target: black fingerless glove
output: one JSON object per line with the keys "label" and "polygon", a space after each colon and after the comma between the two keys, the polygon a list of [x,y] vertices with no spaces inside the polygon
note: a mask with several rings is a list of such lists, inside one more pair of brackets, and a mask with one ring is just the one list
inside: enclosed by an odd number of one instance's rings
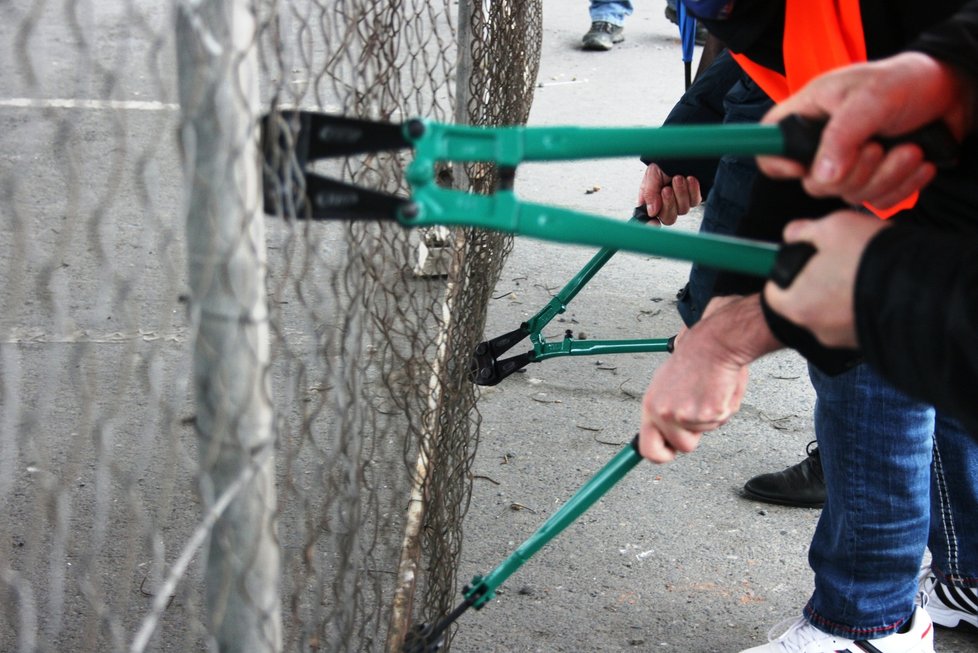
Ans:
{"label": "black fingerless glove", "polygon": [[858,349],[844,348],[830,348],[821,344],[810,331],[792,322],[773,310],[761,292],[760,299],[762,311],[768,327],[776,338],[783,344],[797,351],[813,365],[827,375],[834,376],[849,370],[863,361],[862,353]]}

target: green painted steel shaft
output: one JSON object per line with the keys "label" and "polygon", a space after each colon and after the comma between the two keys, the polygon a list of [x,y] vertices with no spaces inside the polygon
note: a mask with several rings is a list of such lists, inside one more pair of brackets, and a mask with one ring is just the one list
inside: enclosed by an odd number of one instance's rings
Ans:
{"label": "green painted steel shaft", "polygon": [[[567,306],[585,286],[616,253],[617,249],[605,247],[599,250],[585,265],[543,308],[525,322],[528,331],[536,353],[536,360],[543,360],[540,356],[541,352],[553,349],[544,343],[541,332],[544,327],[551,322],[553,318],[565,311]],[[634,216],[628,221],[632,223],[640,223],[639,218]]]}
{"label": "green painted steel shaft", "polygon": [[563,208],[519,201],[511,191],[499,191],[489,196],[476,195],[428,185],[417,189],[413,197],[418,209],[417,214],[409,217],[403,215],[399,218],[407,226],[457,225],[491,229],[556,242],[590,245],[690,261],[717,268],[759,276],[768,276],[779,250],[776,245],[723,236],[689,233],[585,214]]}
{"label": "green painted steel shaft", "polygon": [[467,597],[477,597],[473,607],[480,608],[494,597],[496,589],[523,564],[595,503],[622,478],[642,460],[637,448],[637,436],[636,439],[622,450],[600,470],[505,560],[485,577],[476,577],[466,593]]}
{"label": "green painted steel shaft", "polygon": [[414,138],[416,157],[426,161],[481,161],[513,166],[525,161],[563,160],[633,156],[668,157],[717,157],[728,155],[782,154],[784,150],[783,132],[775,125],[692,125],[656,127],[588,127],[566,126],[544,127],[500,127],[490,128],[452,125],[434,122],[423,122],[425,130]]}
{"label": "green painted steel shaft", "polygon": [[521,203],[515,233],[558,242],[589,244],[695,262],[713,267],[760,276],[767,276],[773,266],[778,250],[777,245],[758,243],[730,237],[689,233],[608,219],[597,218],[565,209],[530,203]]}
{"label": "green painted steel shaft", "polygon": [[413,121],[414,131],[406,129],[405,136],[415,144],[415,158],[405,173],[412,190],[413,209],[408,216],[403,211],[398,219],[407,226],[457,225],[491,229],[558,242],[592,245],[690,261],[722,269],[767,277],[777,253],[777,247],[730,238],[684,233],[606,219],[556,207],[519,201],[510,189],[502,189],[487,197],[440,188],[435,184],[434,172],[437,161],[483,161],[514,169],[522,161],[534,161],[646,155],[660,157],[717,157],[728,154],[751,155],[784,153],[785,136],[778,125],[726,125],[643,128],[517,127],[485,128]]}
{"label": "green painted steel shaft", "polygon": [[539,362],[551,358],[565,356],[583,356],[637,353],[666,352],[670,350],[672,338],[613,340],[581,340],[565,339],[559,342],[534,344],[533,362]]}

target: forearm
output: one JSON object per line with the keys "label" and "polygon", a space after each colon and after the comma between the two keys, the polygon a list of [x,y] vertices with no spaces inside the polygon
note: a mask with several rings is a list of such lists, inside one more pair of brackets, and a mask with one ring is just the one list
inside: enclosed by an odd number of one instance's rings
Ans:
{"label": "forearm", "polygon": [[743,296],[725,296],[712,299],[704,311],[704,317],[688,332],[679,347],[701,347],[710,352],[715,359],[724,361],[731,365],[746,366],[768,353],[781,349],[783,345],[776,339],[768,327],[763,314],[758,294]]}

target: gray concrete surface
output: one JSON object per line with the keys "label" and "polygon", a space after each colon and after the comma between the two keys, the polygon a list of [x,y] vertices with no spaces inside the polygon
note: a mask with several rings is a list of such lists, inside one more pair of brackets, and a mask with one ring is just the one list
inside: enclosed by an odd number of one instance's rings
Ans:
{"label": "gray concrete surface", "polygon": [[[780,353],[755,364],[742,410],[728,425],[705,437],[699,450],[667,466],[639,465],[595,507],[509,578],[494,601],[461,617],[453,651],[654,651],[717,652],[736,651],[765,642],[770,626],[799,614],[813,587],[806,556],[819,511],[766,505],[741,498],[740,487],[754,474],[780,469],[801,459],[812,434],[811,412],[814,399],[803,360],[791,353]],[[487,573],[510,553],[628,441],[637,430],[640,397],[664,353],[554,359],[533,365],[480,394],[483,434],[475,469],[475,491],[466,523],[462,578]],[[607,53],[582,52],[578,44],[589,23],[585,3],[544,2],[544,51],[531,124],[658,125],[684,89],[677,29],[663,17],[664,2],[639,2],[625,29],[626,41]],[[593,338],[666,337],[679,329],[674,296],[685,280],[688,265],[655,258],[618,254],[544,333],[557,338],[568,328]],[[521,197],[625,219],[634,205],[643,167],[638,161],[612,160],[523,166],[516,185]],[[494,296],[487,338],[512,329],[543,306],[589,259],[594,250],[519,239]],[[978,637],[970,633],[937,632],[937,649],[946,653],[978,650]],[[696,229],[699,213],[683,218],[679,229]]]}

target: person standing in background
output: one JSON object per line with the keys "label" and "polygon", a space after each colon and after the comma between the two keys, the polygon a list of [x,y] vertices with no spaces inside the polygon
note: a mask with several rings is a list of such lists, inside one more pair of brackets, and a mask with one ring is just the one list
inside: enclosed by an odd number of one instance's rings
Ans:
{"label": "person standing in background", "polygon": [[633,7],[630,0],[590,0],[589,10],[591,21],[591,25],[589,30],[582,39],[583,49],[594,51],[606,51],[611,50],[614,44],[622,42],[624,38],[623,30],[625,18],[633,13]]}

